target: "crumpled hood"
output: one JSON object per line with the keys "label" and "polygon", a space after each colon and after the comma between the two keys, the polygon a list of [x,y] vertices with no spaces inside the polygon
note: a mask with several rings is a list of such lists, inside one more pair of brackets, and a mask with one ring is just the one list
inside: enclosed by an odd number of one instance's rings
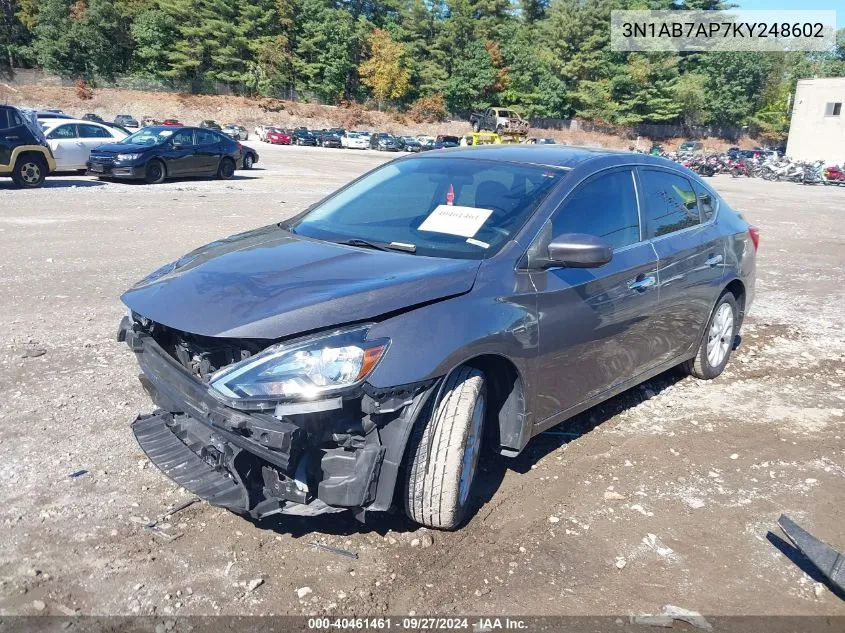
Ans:
{"label": "crumpled hood", "polygon": [[383,314],[467,292],[472,288],[481,261],[437,258],[363,249],[313,240],[294,235],[273,225],[213,242],[159,269],[131,288],[120,299],[139,315],[175,329],[207,336],[276,339],[304,332],[373,318]]}

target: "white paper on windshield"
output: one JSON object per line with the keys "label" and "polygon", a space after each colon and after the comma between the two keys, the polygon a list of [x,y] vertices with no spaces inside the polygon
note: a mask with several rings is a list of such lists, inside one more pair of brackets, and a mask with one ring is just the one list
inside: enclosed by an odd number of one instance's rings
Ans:
{"label": "white paper on windshield", "polygon": [[492,210],[472,207],[448,205],[438,205],[418,228],[422,231],[426,231],[472,238],[492,213]]}

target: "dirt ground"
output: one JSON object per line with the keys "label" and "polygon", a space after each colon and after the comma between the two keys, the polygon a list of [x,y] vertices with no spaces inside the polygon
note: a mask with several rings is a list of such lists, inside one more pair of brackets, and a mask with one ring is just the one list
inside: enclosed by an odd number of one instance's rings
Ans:
{"label": "dirt ground", "polygon": [[[254,146],[262,153],[258,168],[228,182],[191,180],[155,186],[103,183],[84,177],[52,177],[40,191],[16,191],[6,179],[0,187],[0,614],[462,614],[655,614],[667,603],[708,614],[845,615],[845,604],[789,559],[775,522],[784,512],[828,543],[845,550],[845,338],[842,333],[845,310],[845,190],[716,177],[713,186],[761,229],[758,295],[744,329],[744,341],[724,375],[711,383],[666,373],[533,440],[518,459],[487,458],[482,476],[480,512],[459,532],[443,533],[417,528],[397,514],[363,526],[347,515],[254,523],[203,503],[194,505],[165,520],[157,534],[139,526],[189,498],[144,458],[128,427],[136,413],[152,409],[139,384],[133,355],[113,338],[121,315],[120,293],[146,273],[207,241],[288,217],[327,192],[387,158],[383,154],[311,148]],[[314,541],[356,552],[355,560],[312,546]]]}

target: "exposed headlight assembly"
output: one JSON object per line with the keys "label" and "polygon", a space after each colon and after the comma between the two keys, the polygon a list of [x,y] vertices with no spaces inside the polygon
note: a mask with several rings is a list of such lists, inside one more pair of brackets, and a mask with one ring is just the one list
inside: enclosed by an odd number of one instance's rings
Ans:
{"label": "exposed headlight assembly", "polygon": [[252,357],[215,373],[210,380],[211,389],[232,402],[234,406],[246,408],[274,402],[294,400],[309,400],[353,387],[361,383],[377,364],[387,349],[390,340],[382,339],[371,341],[365,340],[370,326],[360,326],[296,341],[275,345]]}

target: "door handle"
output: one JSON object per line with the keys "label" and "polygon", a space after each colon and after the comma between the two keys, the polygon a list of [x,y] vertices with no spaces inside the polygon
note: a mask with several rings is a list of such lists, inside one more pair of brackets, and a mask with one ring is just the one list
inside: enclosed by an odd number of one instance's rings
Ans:
{"label": "door handle", "polygon": [[723,255],[710,255],[706,261],[706,265],[711,267],[716,266],[722,263],[723,259]]}
{"label": "door handle", "polygon": [[647,276],[640,275],[634,280],[628,283],[629,289],[634,290],[641,292],[645,291],[656,284],[656,278],[653,276]]}

